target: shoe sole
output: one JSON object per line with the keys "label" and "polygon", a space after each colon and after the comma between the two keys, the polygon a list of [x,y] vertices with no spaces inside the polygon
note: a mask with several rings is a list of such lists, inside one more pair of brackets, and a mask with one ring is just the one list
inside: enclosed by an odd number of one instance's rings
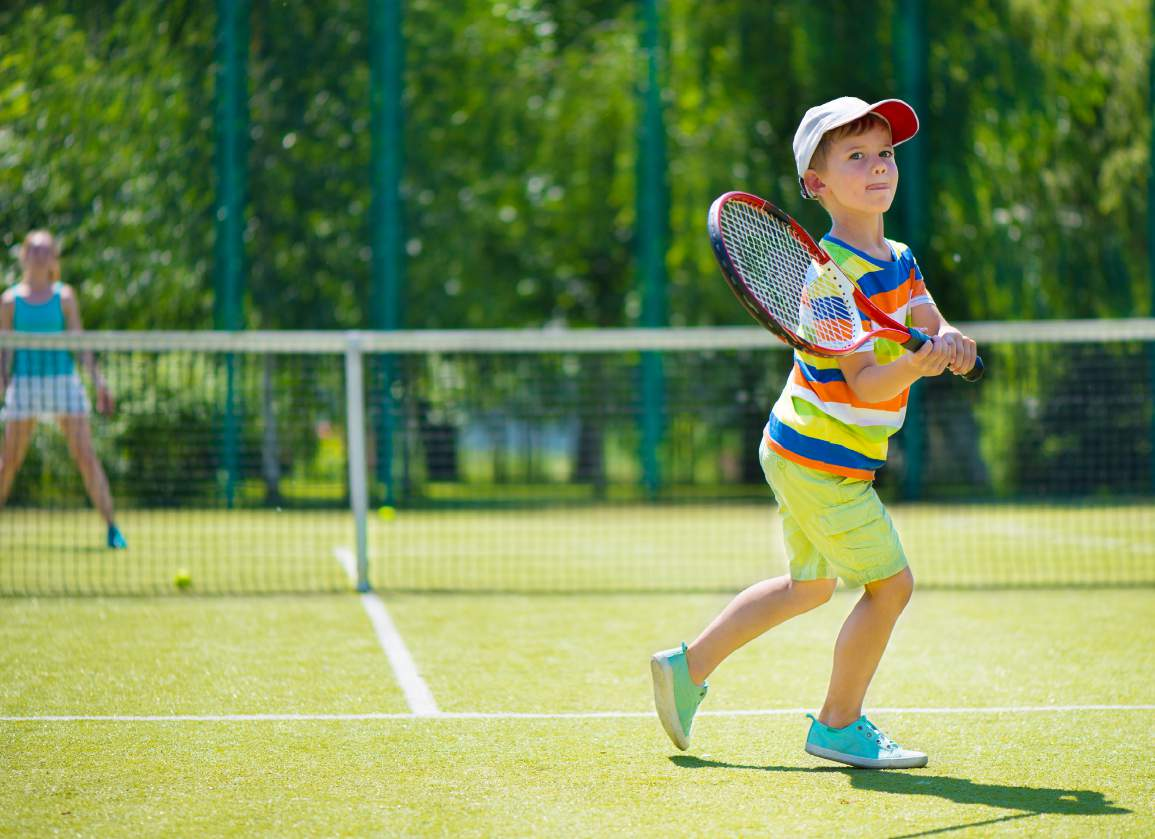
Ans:
{"label": "shoe sole", "polygon": [[677,710],[673,682],[673,671],[666,658],[656,655],[651,658],[651,670],[653,681],[655,705],[659,719],[668,736],[677,748],[685,752],[689,746],[689,738],[682,732],[680,720]]}
{"label": "shoe sole", "polygon": [[814,756],[860,768],[878,769],[919,768],[927,765],[929,758],[925,755],[921,755],[904,758],[874,759],[860,757],[820,747],[807,743],[804,750]]}

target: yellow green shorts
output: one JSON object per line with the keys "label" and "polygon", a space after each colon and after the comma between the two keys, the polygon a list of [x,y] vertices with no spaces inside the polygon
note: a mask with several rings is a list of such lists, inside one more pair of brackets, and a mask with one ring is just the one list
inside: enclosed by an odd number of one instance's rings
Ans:
{"label": "yellow green shorts", "polygon": [[871,482],[832,474],[802,466],[778,455],[763,440],[759,452],[760,463],[779,505],[791,578],[799,581],[839,578],[848,586],[856,587],[892,576],[907,567],[907,559],[891,520]]}

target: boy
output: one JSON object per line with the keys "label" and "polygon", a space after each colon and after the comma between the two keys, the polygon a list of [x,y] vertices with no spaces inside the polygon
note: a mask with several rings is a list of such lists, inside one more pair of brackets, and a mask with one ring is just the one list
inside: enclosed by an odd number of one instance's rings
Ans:
{"label": "boy", "polygon": [[657,710],[663,726],[678,749],[688,749],[692,719],[707,690],[706,677],[732,652],[778,624],[830,600],[838,578],[865,591],[838,634],[827,699],[811,725],[804,749],[810,754],[862,768],[900,768],[926,766],[927,755],[899,747],[862,715],[862,701],[894,626],[913,590],[913,578],[890,518],[872,486],[875,471],[885,463],[888,438],[902,426],[909,387],[922,376],[968,372],[975,363],[976,345],[941,318],[908,247],[883,236],[883,216],[894,200],[898,177],[893,148],[918,132],[918,118],[907,103],[894,99],[873,103],[844,96],[808,110],[795,135],[793,149],[803,196],[818,200],[831,216],[832,227],[821,243],[848,276],[886,312],[925,331],[933,339],[912,355],[890,341],[869,342],[857,354],[830,360],[795,351],[793,371],[771,413],[759,451],[761,466],[779,504],[790,574],[759,582],[737,595],[692,644],[654,654],[651,664]]}

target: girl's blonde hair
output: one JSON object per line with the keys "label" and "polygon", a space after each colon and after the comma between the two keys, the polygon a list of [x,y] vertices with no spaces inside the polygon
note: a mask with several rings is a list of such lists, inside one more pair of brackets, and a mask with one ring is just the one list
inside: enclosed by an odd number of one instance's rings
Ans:
{"label": "girl's blonde hair", "polygon": [[55,238],[48,229],[34,229],[27,233],[21,245],[20,256],[22,264],[33,239],[39,237],[46,237],[51,245],[56,258],[51,271],[51,277],[53,282],[58,282],[61,278],[60,263],[60,251],[59,246]]}

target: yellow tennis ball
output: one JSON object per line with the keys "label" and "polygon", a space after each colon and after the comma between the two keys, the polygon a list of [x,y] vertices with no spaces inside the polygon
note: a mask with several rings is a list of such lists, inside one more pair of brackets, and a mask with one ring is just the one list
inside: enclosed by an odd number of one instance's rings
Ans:
{"label": "yellow tennis ball", "polygon": [[384,521],[392,521],[396,515],[395,509],[391,506],[381,506],[377,512],[379,518]]}
{"label": "yellow tennis ball", "polygon": [[174,584],[177,589],[185,590],[191,587],[192,583],[191,575],[187,569],[179,569],[174,576]]}

